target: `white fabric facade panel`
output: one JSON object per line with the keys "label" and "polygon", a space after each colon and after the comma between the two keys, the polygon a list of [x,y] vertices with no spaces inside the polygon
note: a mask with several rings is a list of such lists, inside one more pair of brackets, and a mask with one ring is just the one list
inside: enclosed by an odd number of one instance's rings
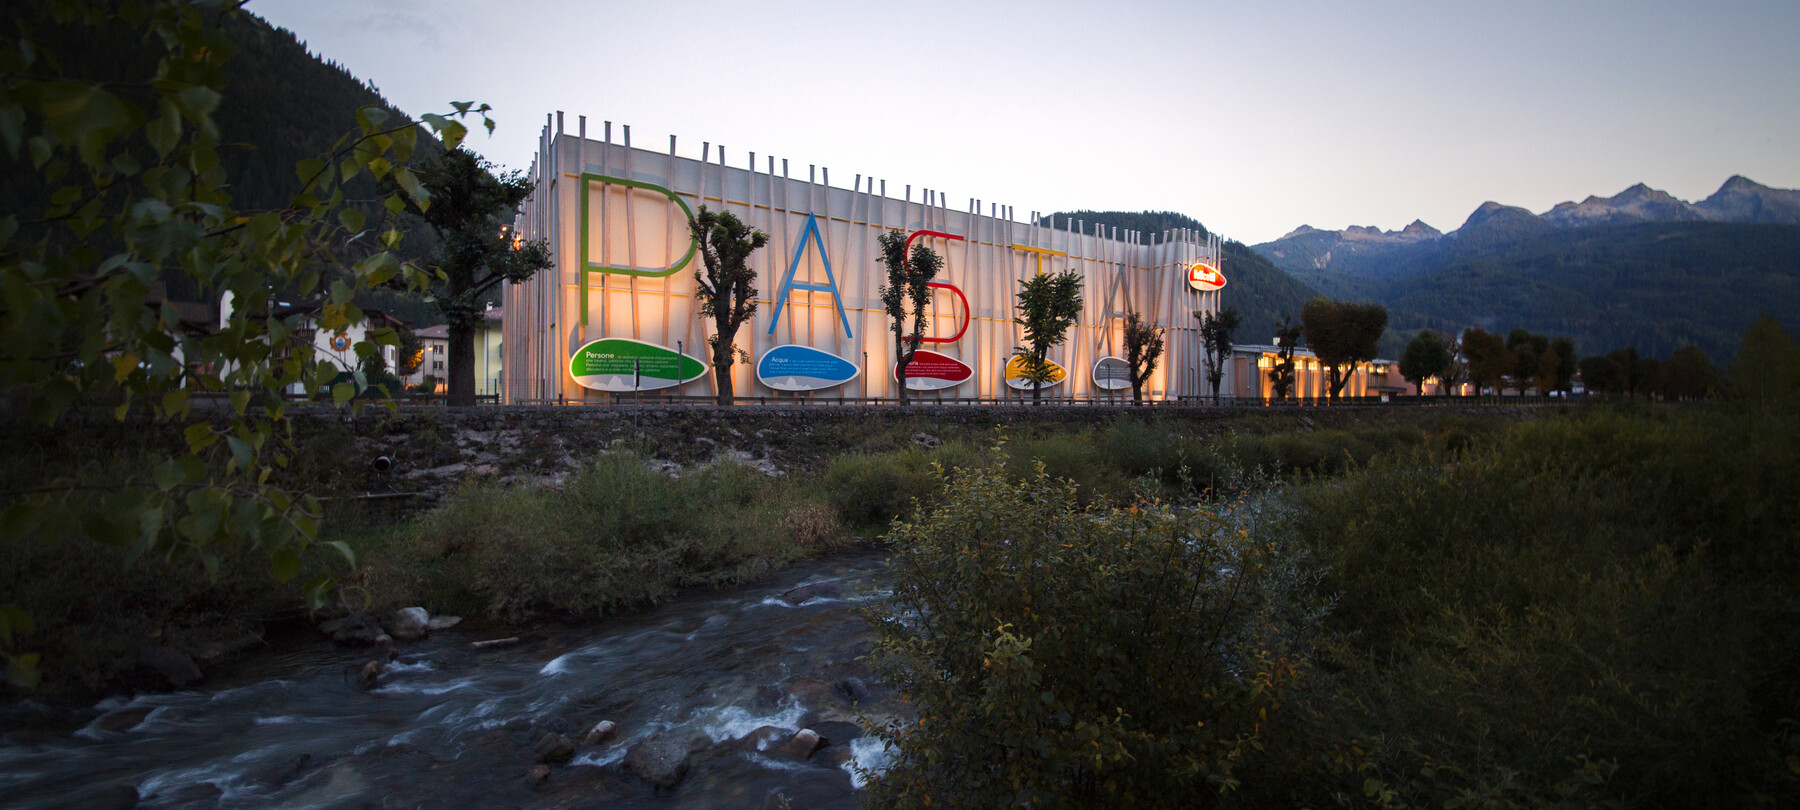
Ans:
{"label": "white fabric facade panel", "polygon": [[[587,138],[585,117],[576,133],[564,133],[560,114],[544,128],[530,176],[537,184],[517,218],[523,237],[547,240],[556,266],[523,284],[505,286],[504,402],[556,400],[611,402],[614,395],[581,387],[569,376],[568,359],[576,347],[604,337],[631,338],[679,349],[710,366],[710,319],[699,318],[694,293],[699,259],[664,277],[581,271],[585,264],[657,271],[678,260],[690,247],[685,211],[659,191],[583,179],[583,174],[622,178],[670,190],[693,209],[727,210],[771,238],[750,260],[757,273],[757,312],[735,335],[735,345],[751,358],[733,364],[734,388],[739,396],[796,396],[759,385],[754,366],[761,354],[776,345],[799,344],[835,354],[864,369],[859,378],[810,396],[894,398],[894,339],[878,296],[885,279],[878,240],[883,230],[947,232],[964,239],[920,238],[947,260],[937,280],[958,287],[969,301],[971,324],[959,341],[923,345],[974,367],[973,379],[945,391],[914,394],[920,400],[957,397],[1030,398],[1003,383],[1004,366],[1022,340],[1014,320],[1019,284],[1033,273],[1073,269],[1081,276],[1084,307],[1077,325],[1049,357],[1068,370],[1068,380],[1044,389],[1046,399],[1124,399],[1131,394],[1094,387],[1091,368],[1102,356],[1121,356],[1124,315],[1133,309],[1166,330],[1166,353],[1145,389],[1146,398],[1200,397],[1205,390],[1195,310],[1218,311],[1221,292],[1197,293],[1187,284],[1187,268],[1199,259],[1219,267],[1218,237],[1180,231],[1156,234],[1125,233],[1084,223],[1044,225],[1016,221],[1011,208],[971,199],[953,210],[938,192],[888,189],[886,182],[856,176],[848,188],[832,186],[829,171],[807,167],[791,172],[787,160],[733,154],[705,145],[700,161],[674,154],[632,147],[628,127],[622,143],[613,143],[609,123],[600,139]],[[775,296],[798,249],[795,283],[826,284],[826,256],[838,293],[792,289],[777,319]],[[953,335],[960,307],[951,293],[937,292],[929,335]],[[712,395],[711,370],[704,378],[656,394]],[[805,234],[809,214],[815,218],[826,255]],[[582,256],[582,196],[588,199],[587,252]],[[586,283],[586,324],[580,302]]]}

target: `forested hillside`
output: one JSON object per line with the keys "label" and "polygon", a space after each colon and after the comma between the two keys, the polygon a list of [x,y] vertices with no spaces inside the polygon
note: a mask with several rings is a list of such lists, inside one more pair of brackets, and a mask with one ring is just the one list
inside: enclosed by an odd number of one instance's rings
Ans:
{"label": "forested hillside", "polygon": [[1531,233],[1446,255],[1442,267],[1395,279],[1322,273],[1297,274],[1334,298],[1369,298],[1389,305],[1391,330],[1405,332],[1428,327],[1454,333],[1471,324],[1504,331],[1519,326],[1536,332],[1573,337],[1583,355],[1626,346],[1660,357],[1691,343],[1718,363],[1730,361],[1743,328],[1763,311],[1774,315],[1788,329],[1800,328],[1800,226],[1691,222],[1672,222],[1566,229]]}
{"label": "forested hillside", "polygon": [[[1223,272],[1229,282],[1221,297],[1225,306],[1237,308],[1244,321],[1235,337],[1239,343],[1268,343],[1271,339],[1277,324],[1286,316],[1292,316],[1297,322],[1301,306],[1317,292],[1275,266],[1240,241],[1225,240],[1223,247]],[[1191,217],[1173,212],[1084,211],[1053,213],[1058,224],[1073,220],[1153,233],[1176,228],[1188,228],[1203,234],[1209,233],[1203,224]]]}
{"label": "forested hillside", "polygon": [[[372,85],[363,83],[339,65],[310,54],[292,32],[272,26],[254,15],[243,15],[225,22],[226,32],[241,48],[228,62],[230,78],[214,114],[219,127],[221,166],[229,180],[234,207],[246,211],[286,207],[299,184],[294,167],[299,161],[328,153],[341,136],[356,129],[355,112],[363,106],[380,105],[401,116]],[[64,75],[97,78],[130,86],[154,74],[158,54],[141,41],[145,33],[122,22],[90,27],[57,25],[43,2],[32,1],[10,6],[3,27],[27,26],[37,42],[54,55]],[[36,172],[9,170],[0,190],[0,211],[41,209],[46,192]],[[435,307],[413,295],[375,294],[358,300],[366,306],[376,306],[417,326],[441,322]],[[415,226],[403,244],[403,251],[421,259],[431,248],[430,235]],[[168,279],[171,297],[192,301],[198,291],[186,288],[186,277],[178,274]],[[366,178],[347,185],[348,197],[374,197]],[[429,159],[438,147],[426,136],[413,162]]]}

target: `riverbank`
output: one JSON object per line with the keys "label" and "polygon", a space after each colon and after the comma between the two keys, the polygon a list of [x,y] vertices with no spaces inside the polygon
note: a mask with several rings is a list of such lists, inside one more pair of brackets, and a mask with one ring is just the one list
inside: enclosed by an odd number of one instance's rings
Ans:
{"label": "riverbank", "polygon": [[[541,621],[584,621],[663,600],[682,589],[751,581],[783,566],[877,534],[915,498],[932,496],[931,463],[970,464],[1004,433],[1020,475],[1040,458],[1052,474],[1075,479],[1084,499],[1123,499],[1137,478],[1155,469],[1171,496],[1233,486],[1233,475],[1259,468],[1278,475],[1329,474],[1377,456],[1424,444],[1452,449],[1511,421],[1537,418],[1545,409],[1428,407],[1149,412],[1145,409],[943,407],[911,408],[522,408],[366,410],[359,416],[323,408],[297,415],[294,459],[283,476],[328,499],[323,539],[346,542],[357,554],[355,569],[328,553],[310,555],[299,581],[325,570],[345,585],[327,614],[306,616],[296,587],[275,584],[256,550],[227,549],[213,578],[193,560],[145,558],[126,566],[122,551],[85,543],[6,548],[0,568],[10,598],[33,613],[46,681],[38,698],[89,701],[101,694],[188,687],[229,658],[265,648],[270,629],[410,606],[482,620],[501,630]],[[101,424],[22,432],[9,448],[7,489],[54,476],[104,484],[130,475],[179,433]]]}

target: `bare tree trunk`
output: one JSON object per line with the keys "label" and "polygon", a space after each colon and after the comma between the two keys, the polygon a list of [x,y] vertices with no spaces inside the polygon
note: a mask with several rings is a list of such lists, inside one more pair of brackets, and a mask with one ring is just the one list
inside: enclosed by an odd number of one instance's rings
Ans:
{"label": "bare tree trunk", "polygon": [[721,334],[713,349],[713,357],[714,373],[717,390],[716,404],[720,406],[730,406],[734,404],[734,390],[731,370],[733,362],[733,345]]}
{"label": "bare tree trunk", "polygon": [[898,386],[898,401],[901,406],[909,405],[909,393],[906,385],[907,377],[907,369],[912,359],[912,353],[903,353],[901,345],[897,343],[896,348],[896,355],[899,359],[896,365],[896,375]]}
{"label": "bare tree trunk", "polygon": [[452,320],[448,328],[449,359],[447,392],[448,404],[452,406],[473,406],[475,402],[475,374],[474,329],[468,325],[459,325]]}

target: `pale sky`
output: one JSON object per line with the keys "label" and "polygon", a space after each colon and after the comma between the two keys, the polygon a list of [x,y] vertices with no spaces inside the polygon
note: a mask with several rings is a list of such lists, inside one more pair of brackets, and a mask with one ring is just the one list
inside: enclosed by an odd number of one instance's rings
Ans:
{"label": "pale sky", "polygon": [[681,154],[698,158],[702,141],[728,146],[728,162],[742,166],[749,151],[789,159],[798,176],[812,163],[831,170],[832,185],[848,187],[856,173],[886,179],[892,197],[906,185],[942,191],[958,209],[971,197],[1014,206],[1017,214],[1078,208],[1181,211],[1230,238],[1258,244],[1299,226],[1401,228],[1416,217],[1449,232],[1486,199],[1542,211],[1564,200],[1611,195],[1639,181],[1694,202],[1736,173],[1782,189],[1800,185],[1800,2],[1316,2],[908,3],[516,0],[250,0],[249,9],[298,34],[314,52],[349,68],[409,114],[446,110],[450,101],[476,100],[495,107],[496,133],[472,135],[469,145],[506,168],[527,168],[547,113],[588,116],[592,138],[603,121],[632,125],[634,144],[663,150],[674,133]]}

